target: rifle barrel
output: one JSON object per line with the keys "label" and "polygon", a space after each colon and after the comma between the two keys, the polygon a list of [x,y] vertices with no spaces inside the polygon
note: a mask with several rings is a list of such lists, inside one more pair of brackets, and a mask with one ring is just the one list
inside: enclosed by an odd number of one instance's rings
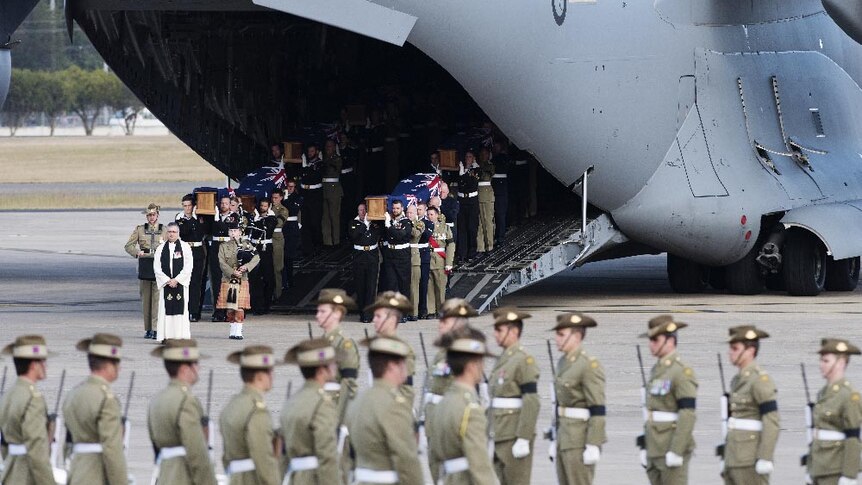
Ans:
{"label": "rifle barrel", "polygon": [[133,388],[135,379],[135,371],[132,371],[130,378],[129,387],[127,393],[124,409],[123,417],[127,417],[132,395]]}
{"label": "rifle barrel", "polygon": [[810,394],[805,367],[804,363],[800,363],[802,378],[808,406],[812,405],[812,402]]}
{"label": "rifle barrel", "polygon": [[64,369],[62,370],[58,394],[54,409],[54,415],[57,415],[61,402],[66,374],[66,370]]}
{"label": "rifle barrel", "polygon": [[640,345],[636,345],[637,356],[639,364],[643,387],[645,390],[647,387],[647,381],[645,373],[645,369],[643,361],[641,352]]}
{"label": "rifle barrel", "polygon": [[207,399],[206,410],[206,416],[208,417],[210,416],[211,406],[212,393],[214,373],[213,369],[210,369],[208,376]]}
{"label": "rifle barrel", "polygon": [[720,377],[722,388],[722,393],[727,396],[728,394],[725,382],[725,377],[723,369],[723,365],[720,353],[717,353],[717,358]]}
{"label": "rifle barrel", "polygon": [[425,345],[423,333],[421,331],[419,334],[420,340],[420,344],[423,355],[426,370],[429,369],[429,363]]}

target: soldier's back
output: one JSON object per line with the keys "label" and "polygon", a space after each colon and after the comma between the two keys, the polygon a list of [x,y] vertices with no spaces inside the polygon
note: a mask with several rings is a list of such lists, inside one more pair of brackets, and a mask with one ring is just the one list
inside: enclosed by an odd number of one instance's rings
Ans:
{"label": "soldier's back", "polygon": [[53,473],[48,459],[49,453],[49,438],[47,434],[46,407],[44,396],[36,389],[35,385],[19,377],[14,386],[0,399],[0,427],[7,452],[5,458],[3,471],[0,475],[0,484],[34,484],[53,483]]}
{"label": "soldier's back", "polygon": [[272,448],[273,433],[270,416],[262,394],[246,385],[241,392],[233,396],[226,405],[219,418],[219,423],[224,445],[223,464],[229,476],[230,485],[273,484],[280,483],[277,463]]}
{"label": "soldier's back", "polygon": [[466,485],[493,484],[497,480],[488,455],[486,431],[487,422],[475,390],[456,381],[452,383],[441,401],[434,407],[434,431],[429,438],[429,446],[435,462],[440,464],[440,477],[445,485]]}
{"label": "soldier's back", "polygon": [[285,444],[285,467],[291,474],[290,484],[295,485],[333,483],[340,483],[336,441],[336,404],[323,388],[313,381],[308,381],[300,391],[285,404],[280,419],[281,431]]}

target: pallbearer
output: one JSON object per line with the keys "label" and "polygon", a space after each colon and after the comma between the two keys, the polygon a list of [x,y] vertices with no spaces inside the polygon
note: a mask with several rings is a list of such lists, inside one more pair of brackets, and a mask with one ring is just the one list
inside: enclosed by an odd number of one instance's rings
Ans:
{"label": "pallbearer", "polygon": [[264,396],[272,387],[275,358],[271,347],[256,345],[228,354],[227,361],[240,366],[240,375],[244,385],[241,392],[231,397],[220,415],[219,425],[224,445],[223,464],[231,485],[280,485],[279,469],[273,447],[274,434],[270,417]]}
{"label": "pallbearer", "polygon": [[113,334],[98,333],[92,337],[78,342],[75,347],[80,351],[86,352],[90,376],[70,392],[63,405],[63,416],[70,439],[71,464],[67,484],[72,485],[115,484],[127,484],[128,476],[123,441],[123,428],[120,405],[110,386],[119,377],[122,340]]}
{"label": "pallbearer", "polygon": [[587,329],[598,326],[593,318],[577,313],[564,313],[557,316],[557,325],[553,328],[557,349],[563,353],[557,364],[554,384],[556,400],[557,430],[556,454],[555,458],[558,480],[561,485],[587,485],[593,483],[595,468],[601,457],[601,447],[607,440],[605,428],[605,378],[604,371],[599,361],[584,350],[583,345]]}
{"label": "pallbearer", "polygon": [[780,427],[776,397],[777,391],[773,380],[756,362],[761,340],[770,337],[768,333],[750,324],[729,328],[729,361],[740,370],[732,380],[729,405],[728,431],[724,457],[724,479],[726,485],[740,485],[767,484],[774,468],[773,458]]}
{"label": "pallbearer", "polygon": [[336,351],[325,338],[304,341],[290,349],[285,356],[285,363],[298,365],[305,381],[303,388],[286,402],[281,413],[281,431],[285,445],[285,455],[286,483],[290,485],[309,484],[309,485],[341,483],[338,456],[336,430],[338,426],[338,412],[336,403],[325,389],[326,384],[331,383],[336,379],[337,370],[336,361]]}
{"label": "pallbearer", "polygon": [[860,395],[845,377],[845,372],[851,355],[860,355],[860,349],[846,340],[834,338],[826,338],[821,341],[820,356],[820,371],[827,384],[819,391],[814,410],[814,434],[807,462],[808,482],[817,485],[856,485],[860,466],[860,422],[862,422],[862,407],[860,407]]}
{"label": "pallbearer", "polygon": [[187,301],[190,321],[195,322],[200,320],[202,304],[205,286],[203,282],[205,277],[207,267],[206,256],[206,251],[203,240],[206,235],[206,229],[204,224],[195,213],[196,204],[194,194],[187,194],[182,199],[182,211],[176,215],[175,220],[179,227],[181,240],[187,243],[191,248],[193,256],[193,262],[191,278],[189,288],[189,300]]}
{"label": "pallbearer", "polygon": [[520,342],[523,330],[523,321],[532,316],[514,307],[500,307],[494,311],[494,335],[497,343],[503,350],[489,377],[491,404],[489,414],[491,438],[494,443],[493,461],[495,470],[502,485],[512,485],[530,483],[535,432],[540,405],[537,389],[539,371],[535,360]]}
{"label": "pallbearer", "polygon": [[148,412],[148,429],[153,448],[156,453],[156,469],[154,476],[156,483],[175,484],[216,485],[216,480],[212,464],[209,458],[207,442],[202,425],[204,412],[200,402],[191,391],[191,387],[199,381],[199,359],[206,358],[200,354],[196,341],[191,339],[166,339],[163,346],[151,351],[152,356],[161,358],[170,380],[168,387],[159,392],[150,400]]}
{"label": "pallbearer", "polygon": [[51,437],[48,432],[47,408],[44,396],[36,387],[36,383],[47,378],[47,362],[48,352],[45,339],[37,334],[17,337],[14,342],[4,347],[1,353],[12,356],[18,379],[0,400],[0,430],[4,439],[5,455],[4,467],[0,477],[0,484],[55,484],[50,458]]}
{"label": "pallbearer", "polygon": [[671,315],[662,315],[649,320],[648,331],[640,337],[648,337],[650,352],[658,359],[652,368],[647,388],[647,421],[645,425],[645,452],[641,455],[642,464],[646,469],[651,485],[685,485],[688,481],[688,466],[695,444],[692,434],[696,418],[695,414],[697,383],[693,370],[683,363],[677,352],[677,331],[689,325],[674,320]]}

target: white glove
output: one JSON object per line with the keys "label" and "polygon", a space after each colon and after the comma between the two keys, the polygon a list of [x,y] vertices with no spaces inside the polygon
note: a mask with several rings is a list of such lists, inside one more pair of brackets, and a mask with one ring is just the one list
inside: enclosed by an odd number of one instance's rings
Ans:
{"label": "white glove", "polygon": [[387,212],[386,212],[384,217],[385,223],[385,227],[388,228],[391,226],[392,220],[391,215]]}
{"label": "white glove", "polygon": [[515,458],[518,459],[527,457],[530,453],[530,444],[528,440],[522,438],[518,438],[512,447],[512,453]]}
{"label": "white glove", "polygon": [[586,465],[594,465],[600,461],[601,452],[598,446],[594,445],[587,444],[583,453],[583,463]]}
{"label": "white glove", "polygon": [[838,481],[837,485],[857,485],[857,480],[855,479],[850,478],[842,476],[841,476]]}
{"label": "white glove", "polygon": [[758,459],[755,464],[755,470],[757,474],[762,475],[767,475],[771,474],[774,470],[774,465],[772,461],[762,460],[763,459]]}
{"label": "white glove", "polygon": [[427,451],[428,443],[427,436],[425,430],[425,426],[423,425],[419,427],[418,434],[418,450],[419,454],[425,454]]}
{"label": "white glove", "polygon": [[479,394],[480,400],[482,404],[486,408],[490,406],[490,399],[488,383],[482,381],[479,385]]}
{"label": "white glove", "polygon": [[725,462],[722,458],[720,461],[719,468],[719,473],[722,474],[724,473],[725,469]]}
{"label": "white glove", "polygon": [[302,167],[306,167],[308,166],[308,162],[305,154],[302,154],[301,157],[301,165]]}
{"label": "white glove", "polygon": [[808,485],[813,485],[814,482],[813,481],[812,477],[807,473],[806,472],[805,479],[805,484]]}
{"label": "white glove", "polygon": [[668,468],[674,468],[682,466],[684,461],[683,457],[680,456],[671,451],[666,453],[665,459],[665,463]]}
{"label": "white glove", "polygon": [[648,459],[647,452],[645,449],[641,449],[639,454],[640,462],[642,466],[645,470],[648,466]]}
{"label": "white glove", "polygon": [[551,462],[555,461],[557,449],[556,441],[551,441],[549,445],[548,452],[549,458]]}

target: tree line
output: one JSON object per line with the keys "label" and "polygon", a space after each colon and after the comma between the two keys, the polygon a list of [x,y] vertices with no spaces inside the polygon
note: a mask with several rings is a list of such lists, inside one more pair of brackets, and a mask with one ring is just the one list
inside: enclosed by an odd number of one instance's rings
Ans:
{"label": "tree line", "polygon": [[50,71],[23,69],[12,69],[10,89],[3,110],[6,123],[12,136],[31,117],[44,114],[50,127],[50,134],[53,135],[58,118],[65,113],[73,113],[80,118],[86,135],[92,135],[94,126],[102,109],[107,106],[114,112],[121,111],[124,119],[123,128],[127,135],[133,134],[137,116],[143,106],[131,91],[111,72],[100,69],[86,70],[73,65],[62,70]]}

